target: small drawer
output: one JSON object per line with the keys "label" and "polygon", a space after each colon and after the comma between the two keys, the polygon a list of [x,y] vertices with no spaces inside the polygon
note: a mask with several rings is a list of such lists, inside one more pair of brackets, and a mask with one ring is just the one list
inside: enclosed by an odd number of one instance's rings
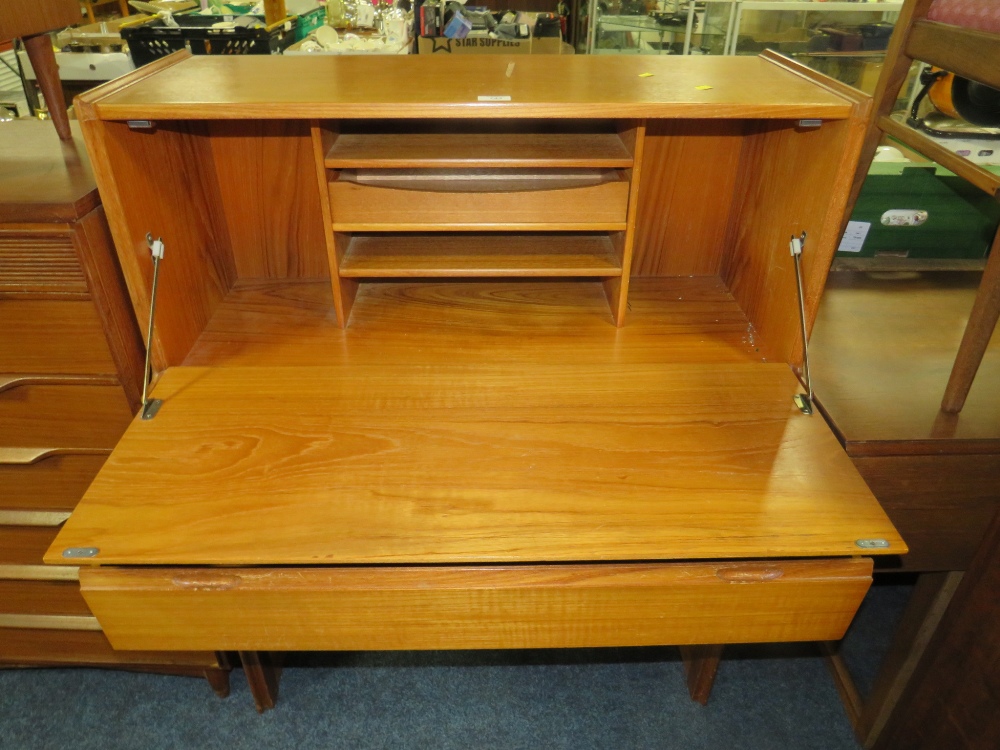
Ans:
{"label": "small drawer", "polygon": [[117,373],[99,318],[91,300],[11,299],[0,298],[0,374],[38,373],[85,374],[113,374]]}
{"label": "small drawer", "polygon": [[120,385],[67,385],[28,384],[0,391],[0,451],[6,447],[64,449],[104,450],[113,448],[133,417]]}
{"label": "small drawer", "polygon": [[529,173],[519,170],[497,170],[485,174],[471,170],[349,170],[335,172],[329,187],[333,225],[337,231],[381,231],[460,230],[464,228],[531,229],[583,229],[624,230],[628,205],[629,183],[624,170],[553,170]]}
{"label": "small drawer", "polygon": [[770,562],[534,565],[528,566],[293,568],[80,568],[82,593],[116,649],[296,650],[385,650],[598,647],[840,639],[851,621],[871,582],[871,559],[847,559]]}
{"label": "small drawer", "polygon": [[42,581],[32,580],[0,580],[0,616],[5,615],[92,616],[82,596],[77,582]]}
{"label": "small drawer", "polygon": [[193,653],[185,652],[116,651],[101,631],[65,629],[58,629],[16,628],[4,628],[0,633],[3,643],[0,662],[8,664],[97,665],[136,667],[142,665],[156,666],[171,665],[182,667],[218,668],[220,665],[214,652]]}
{"label": "small drawer", "polygon": [[68,511],[74,508],[106,460],[110,451],[88,454],[47,454],[46,449],[32,450],[0,448],[0,506],[0,510],[51,511]]}
{"label": "small drawer", "polygon": [[0,526],[0,565],[11,566],[41,565],[43,555],[52,543],[59,531],[59,527],[29,526],[22,527],[16,526]]}

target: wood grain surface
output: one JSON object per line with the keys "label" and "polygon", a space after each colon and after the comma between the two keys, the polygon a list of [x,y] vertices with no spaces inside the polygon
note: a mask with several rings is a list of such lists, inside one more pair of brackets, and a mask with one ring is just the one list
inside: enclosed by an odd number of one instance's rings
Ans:
{"label": "wood grain surface", "polygon": [[685,121],[657,120],[648,123],[644,148],[644,163],[639,189],[633,275],[665,276],[714,275],[719,274],[729,224],[746,123],[741,120]]}
{"label": "wood grain surface", "polygon": [[994,385],[1000,381],[1000,334],[994,334],[961,415],[943,415],[938,409],[975,295],[980,275],[973,273],[934,273],[873,275],[846,272],[832,274],[817,320],[812,343],[813,371],[818,399],[852,455],[915,453],[1000,453],[1000,393]]}
{"label": "wood grain surface", "polygon": [[461,132],[456,129],[446,133],[345,133],[338,136],[325,156],[325,165],[329,168],[485,168],[551,167],[560,168],[582,167],[629,168],[633,163],[632,157],[616,133],[502,133]]}
{"label": "wood grain surface", "polygon": [[109,449],[115,445],[131,418],[132,412],[119,385],[48,385],[26,385],[4,391],[0,395],[0,447],[11,447],[79,449]]}
{"label": "wood grain surface", "polygon": [[[391,111],[394,117],[455,117],[472,118],[553,117],[584,118],[607,117],[845,118],[851,110],[843,98],[809,84],[766,60],[745,57],[661,58],[638,59],[631,56],[472,56],[462,59],[462,75],[455,75],[455,61],[444,54],[396,59],[390,55],[372,59],[351,56],[309,57],[223,56],[192,56],[110,92],[98,91],[88,97],[101,118],[207,119],[378,118]],[[479,101],[478,96],[511,96],[511,101]],[[379,86],[357,86],[360,80],[379,80]],[[505,75],[510,62],[516,65],[511,76]]]}
{"label": "wood grain surface", "polygon": [[4,0],[4,6],[0,15],[0,41],[8,41],[16,37],[38,34],[81,23],[81,9],[78,0],[15,0]]}
{"label": "wood grain surface", "polygon": [[217,668],[218,663],[213,652],[137,651],[119,651],[114,649],[101,631],[60,631],[56,638],[51,631],[33,629],[3,628],[4,648],[0,662],[9,665],[64,665],[122,666],[141,671],[146,670],[169,673],[194,674],[194,666],[202,669]]}
{"label": "wood grain surface", "polygon": [[224,301],[184,364],[203,366],[257,365],[263,362],[320,367],[347,363],[397,365],[488,362],[513,366],[560,363],[602,364],[749,362],[763,361],[750,335],[748,321],[718,278],[633,278],[628,326],[615,329],[602,288],[597,282],[524,280],[385,282],[362,284],[349,329],[338,328],[329,285],[323,282],[240,283]]}
{"label": "wood grain surface", "polygon": [[84,297],[88,295],[87,283],[75,251],[72,232],[68,225],[48,225],[42,224],[20,225],[15,229],[9,224],[0,224],[0,298],[32,296],[71,297]]}
{"label": "wood grain surface", "polygon": [[445,235],[423,234],[353,235],[340,264],[340,275],[344,277],[369,278],[434,277],[565,276],[572,277],[621,275],[622,269],[608,234],[582,234],[521,235],[513,234],[457,234]]}
{"label": "wood grain surface", "polygon": [[524,229],[568,229],[581,226],[594,229],[621,229],[625,227],[630,182],[612,170],[613,178],[601,183],[547,189],[547,180],[535,180],[530,189],[509,185],[502,179],[484,179],[478,191],[465,189],[461,181],[442,177],[435,189],[428,188],[402,189],[396,185],[386,186],[335,179],[328,183],[333,226],[336,231],[391,231],[459,229],[520,227]]}
{"label": "wood grain surface", "polygon": [[995,60],[1000,46],[998,35],[979,30],[960,27],[921,19],[915,22],[905,46],[907,56],[919,60],[926,61],[958,75],[982,82],[995,88],[1000,88],[1000,74],[991,61]]}
{"label": "wood grain surface", "polygon": [[798,384],[786,365],[477,365],[373,366],[354,363],[329,367],[170,368],[154,391],[165,402],[154,422],[135,421],[62,531],[47,560],[57,562],[64,546],[100,546],[97,564],[284,564],[674,559],[857,554],[856,539],[885,538],[891,546],[884,553],[904,553],[905,547],[823,422],[800,415],[790,399]]}
{"label": "wood grain surface", "polygon": [[83,593],[115,647],[345,650],[522,648],[662,645],[669,644],[807,640],[843,634],[870,583],[871,559],[795,562],[483,567],[235,569],[207,570],[169,568],[158,570],[87,569],[80,572]]}
{"label": "wood grain surface", "polygon": [[42,373],[75,375],[116,374],[115,364],[111,357],[102,326],[93,303],[89,300],[35,299],[5,299],[0,295],[0,370],[3,375]]}
{"label": "wood grain surface", "polygon": [[308,122],[251,120],[210,123],[208,134],[223,207],[219,219],[227,225],[237,278],[323,278],[329,276],[324,234],[329,230],[323,220],[314,172],[315,168]]}
{"label": "wood grain surface", "polygon": [[100,200],[83,138],[78,123],[70,123],[75,140],[67,142],[61,141],[51,124],[31,119],[22,119],[4,123],[4,137],[0,141],[0,163],[17,167],[0,169],[0,223],[31,222],[70,222],[86,214],[99,204]]}

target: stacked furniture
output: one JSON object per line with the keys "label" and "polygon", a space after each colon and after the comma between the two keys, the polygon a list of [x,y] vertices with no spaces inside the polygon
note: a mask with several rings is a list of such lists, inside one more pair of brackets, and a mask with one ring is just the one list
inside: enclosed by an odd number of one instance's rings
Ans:
{"label": "stacked furniture", "polygon": [[129,306],[102,208],[79,131],[71,142],[61,142],[50,124],[31,119],[0,125],[0,488],[0,666],[82,665],[132,668],[205,676],[220,695],[228,692],[228,670],[212,652],[161,653],[113,650],[80,594],[76,565],[44,566],[41,557],[124,431],[140,402],[143,351],[139,333]]}
{"label": "stacked furniture", "polygon": [[790,238],[805,235],[802,317],[811,327],[832,258],[870,100],[779,56],[640,60],[623,57],[212,58],[180,52],[82,96],[77,105],[136,317],[145,331],[155,282],[148,236],[163,238],[152,345],[159,410],[133,422],[45,556],[49,565],[80,561],[83,595],[117,649],[239,650],[260,708],[272,706],[276,684],[266,654],[286,650],[509,648],[674,644],[687,647],[692,692],[702,696],[723,643],[840,638],[869,585],[873,555],[903,554],[907,549],[822,419],[795,406],[803,334]]}
{"label": "stacked furniture", "polygon": [[[983,535],[1000,507],[1000,404],[996,386],[1000,372],[1000,356],[994,331],[1000,310],[1000,234],[998,230],[983,274],[924,273],[885,282],[845,273],[831,283],[813,340],[818,401],[856,466],[912,548],[909,557],[885,569],[920,573],[914,592],[870,695],[862,701],[845,670],[837,669],[859,739],[867,747],[993,746],[996,723],[987,694],[969,688],[995,684],[996,629],[981,602],[993,595],[977,591],[997,564],[996,534]],[[940,164],[995,198],[1000,198],[1000,178],[889,116],[913,61],[923,61],[972,80],[1000,88],[1000,4],[989,0],[907,0],[897,24],[875,95],[874,108],[848,206],[855,200],[877,147],[886,134]],[[976,570],[961,596],[955,594],[965,569]],[[958,649],[981,655],[979,659],[955,659]],[[961,622],[961,642],[955,643],[955,624]]]}

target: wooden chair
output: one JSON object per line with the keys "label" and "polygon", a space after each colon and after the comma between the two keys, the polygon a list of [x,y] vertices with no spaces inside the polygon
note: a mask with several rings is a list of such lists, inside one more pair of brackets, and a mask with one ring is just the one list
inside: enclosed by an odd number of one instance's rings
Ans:
{"label": "wooden chair", "polygon": [[[874,112],[869,127],[845,216],[849,217],[883,134],[887,134],[945,167],[1000,200],[1000,177],[946,149],[924,134],[889,117],[913,61],[922,61],[964,77],[1000,89],[1000,3],[995,0],[906,0],[895,29],[875,93]],[[942,401],[941,411],[958,414],[962,409],[1000,314],[1000,235],[999,231],[993,241],[990,255]]]}
{"label": "wooden chair", "polygon": [[77,0],[4,0],[0,5],[0,42],[21,37],[24,44],[56,129],[61,139],[65,141],[73,140],[51,41],[46,32],[77,24],[81,21],[80,7]]}
{"label": "wooden chair", "polygon": [[79,0],[79,3],[86,13],[89,23],[96,23],[97,19],[94,12],[94,8],[105,5],[113,4],[117,4],[122,18],[127,17],[130,13],[130,11],[127,0]]}

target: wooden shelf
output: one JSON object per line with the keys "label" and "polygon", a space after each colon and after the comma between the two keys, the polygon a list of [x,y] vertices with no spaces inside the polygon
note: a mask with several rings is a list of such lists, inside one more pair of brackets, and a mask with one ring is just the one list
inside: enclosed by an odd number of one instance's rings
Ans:
{"label": "wooden shelf", "polygon": [[464,168],[583,167],[628,168],[633,166],[632,156],[616,133],[376,133],[372,134],[339,134],[327,153],[325,167],[337,169],[356,168],[427,168],[455,167]]}
{"label": "wooden shelf", "polygon": [[409,277],[492,277],[515,276],[605,277],[622,275],[621,264],[608,235],[533,235],[529,234],[517,235],[387,235],[355,236],[351,238],[339,267],[340,277],[396,278]]}

